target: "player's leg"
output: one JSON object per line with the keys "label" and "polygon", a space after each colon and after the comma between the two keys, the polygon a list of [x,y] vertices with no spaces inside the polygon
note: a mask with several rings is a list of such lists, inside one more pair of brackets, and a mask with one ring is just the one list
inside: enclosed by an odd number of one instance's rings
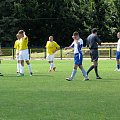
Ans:
{"label": "player's leg", "polygon": [[54,54],[53,54],[51,55],[50,56],[50,66],[51,70],[54,70],[55,72],[56,68],[54,65]]}
{"label": "player's leg", "polygon": [[20,74],[17,76],[24,76],[24,61],[22,51],[19,55],[20,68]]}
{"label": "player's leg", "polygon": [[17,73],[20,73],[20,62],[21,61],[17,60]]}
{"label": "player's leg", "polygon": [[99,78],[98,71],[98,62],[96,61],[93,62],[94,66],[94,70],[96,75],[96,78]]}
{"label": "player's leg", "polygon": [[119,54],[119,62],[118,60],[119,68],[119,72],[120,70],[120,51]]}
{"label": "player's leg", "polygon": [[29,59],[30,61],[28,50],[25,50],[23,58],[28,66],[28,69],[31,77],[33,75],[32,70],[32,69]]}
{"label": "player's leg", "polygon": [[19,58],[19,54],[16,55],[17,65],[17,73],[20,73],[20,63]]}
{"label": "player's leg", "polygon": [[28,69],[31,77],[33,75],[32,70],[32,68],[29,60],[25,60],[27,65],[28,65]]}
{"label": "player's leg", "polygon": [[69,81],[73,80],[74,77],[77,71],[77,69],[79,62],[79,54],[75,54],[74,57],[74,66],[73,70],[71,74],[71,77],[69,78],[67,78],[65,79]]}
{"label": "player's leg", "polygon": [[75,64],[73,70],[71,74],[71,77],[67,78],[66,79],[66,80],[71,81],[73,80],[76,74],[78,65]]}
{"label": "player's leg", "polygon": [[49,68],[49,72],[53,71],[52,70],[51,66],[51,62],[50,55],[48,55],[47,58],[48,62],[50,66]]}
{"label": "player's leg", "polygon": [[52,64],[51,62],[52,66],[53,71],[57,70],[56,69],[56,68],[54,64],[54,55],[53,53],[51,60],[52,60]]}
{"label": "player's leg", "polygon": [[89,73],[92,69],[94,69],[96,76],[97,79],[101,79],[100,78],[98,74],[98,62],[97,61],[93,61],[93,63],[90,67],[87,72],[88,75]]}
{"label": "player's leg", "polygon": [[113,71],[118,71],[120,68],[119,63],[119,59],[116,59],[116,64],[117,62],[116,69]]}
{"label": "player's leg", "polygon": [[93,61],[93,63],[90,67],[87,72],[87,76],[88,75],[90,71],[94,68],[94,69],[96,76],[97,79],[101,79],[98,74],[98,65],[97,61]]}
{"label": "player's leg", "polygon": [[49,72],[51,72],[52,71],[51,62],[52,61],[48,61],[49,65],[50,63]]}
{"label": "player's leg", "polygon": [[115,71],[119,71],[120,67],[120,59],[119,61],[120,57],[120,52],[116,52],[116,63],[117,63]]}
{"label": "player's leg", "polygon": [[[92,64],[89,68],[87,72],[88,75],[90,71],[91,72],[94,68],[94,64]],[[94,59],[93,52],[91,49],[90,52],[91,61],[92,63]]]}
{"label": "player's leg", "polygon": [[48,55],[47,57],[49,65],[50,63],[49,72],[51,72],[53,70],[54,66],[54,56],[53,55]]}
{"label": "player's leg", "polygon": [[96,79],[103,79],[99,76],[98,71],[98,61],[93,61],[95,74],[96,74]]}
{"label": "player's leg", "polygon": [[79,54],[79,64],[78,62],[79,66],[80,70],[81,70],[84,77],[85,77],[84,80],[89,80],[87,73],[83,67],[82,64],[83,59],[83,55],[81,54]]}
{"label": "player's leg", "polygon": [[49,71],[50,73],[53,69],[53,61],[48,61],[50,65]]}
{"label": "player's leg", "polygon": [[79,65],[79,67],[82,72],[82,73],[85,78],[84,79],[85,81],[89,80],[89,78],[86,71],[85,70],[82,65]]}
{"label": "player's leg", "polygon": [[91,65],[87,72],[88,75],[90,71],[94,68],[95,73],[96,75],[96,79],[103,79],[99,76],[98,71],[98,50],[91,50],[90,53],[91,58],[91,62],[93,62],[92,67]]}
{"label": "player's leg", "polygon": [[17,76],[24,76],[24,60],[20,60],[20,75]]}
{"label": "player's leg", "polygon": [[19,57],[20,56],[21,63],[20,70],[21,75],[25,76],[24,75],[24,62],[25,60],[28,65],[28,68],[30,72],[30,76],[32,76],[32,70],[29,60],[29,56],[28,49],[24,50],[20,53]]}
{"label": "player's leg", "polygon": [[120,57],[118,61],[119,66],[119,70],[117,71],[120,71]]}
{"label": "player's leg", "polygon": [[88,73],[94,69],[94,65],[92,64],[89,68],[87,72],[87,74],[90,74]]}

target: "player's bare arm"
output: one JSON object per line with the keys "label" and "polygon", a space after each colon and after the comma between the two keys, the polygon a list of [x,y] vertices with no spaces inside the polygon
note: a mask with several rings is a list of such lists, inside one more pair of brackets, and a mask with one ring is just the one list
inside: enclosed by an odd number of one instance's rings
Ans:
{"label": "player's bare arm", "polygon": [[73,48],[70,46],[69,47],[65,47],[64,50],[71,49]]}

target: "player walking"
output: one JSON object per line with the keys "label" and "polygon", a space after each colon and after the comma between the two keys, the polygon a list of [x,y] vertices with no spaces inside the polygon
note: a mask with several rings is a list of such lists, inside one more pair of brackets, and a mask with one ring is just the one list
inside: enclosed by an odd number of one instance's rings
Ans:
{"label": "player walking", "polygon": [[119,38],[117,45],[116,60],[117,64],[117,69],[116,67],[115,71],[120,71],[120,32],[118,32],[117,34],[118,40]]}
{"label": "player walking", "polygon": [[50,69],[49,71],[50,73],[53,69],[55,72],[56,68],[54,65],[54,56],[56,51],[60,49],[60,46],[54,41],[53,40],[53,36],[50,36],[49,38],[49,42],[48,40],[46,45],[47,53],[47,58],[50,65]]}
{"label": "player walking", "polygon": [[30,75],[31,77],[32,75],[32,70],[31,65],[29,61],[29,57],[28,44],[28,37],[26,36],[24,31],[22,30],[21,29],[18,33],[19,37],[20,37],[19,44],[19,53],[20,67],[20,72],[19,76],[24,76],[24,61],[26,61],[26,63],[27,63]]}
{"label": "player walking", "polygon": [[89,73],[93,68],[95,70],[96,78],[97,79],[102,79],[98,74],[98,45],[101,45],[101,41],[97,35],[97,30],[98,29],[94,28],[92,29],[92,33],[88,36],[87,41],[87,46],[88,46],[90,50],[91,62],[93,63],[90,67],[87,72],[88,75]]}
{"label": "player walking", "polygon": [[65,50],[69,49],[74,48],[74,69],[73,70],[70,78],[66,78],[66,80],[71,81],[72,81],[77,71],[77,67],[79,67],[81,70],[83,74],[83,76],[86,78],[83,80],[89,80],[88,76],[82,65],[83,55],[82,54],[83,40],[79,37],[79,33],[78,32],[74,32],[72,37],[74,40],[72,44],[68,47],[65,47]]}

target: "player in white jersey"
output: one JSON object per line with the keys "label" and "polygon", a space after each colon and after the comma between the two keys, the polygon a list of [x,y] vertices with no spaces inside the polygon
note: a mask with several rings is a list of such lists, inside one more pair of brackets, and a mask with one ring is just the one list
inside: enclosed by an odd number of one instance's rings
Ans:
{"label": "player in white jersey", "polygon": [[120,71],[120,32],[118,32],[117,34],[118,40],[119,38],[117,45],[116,57],[117,65],[117,69],[116,67],[115,71]]}
{"label": "player in white jersey", "polygon": [[72,81],[77,71],[77,67],[79,67],[81,70],[83,74],[83,76],[86,78],[83,80],[89,80],[88,76],[82,65],[83,55],[82,54],[83,40],[79,37],[79,33],[78,32],[74,32],[72,37],[74,40],[72,44],[68,47],[65,47],[65,50],[69,49],[74,48],[74,69],[73,70],[70,78],[66,78],[66,80],[71,81]]}

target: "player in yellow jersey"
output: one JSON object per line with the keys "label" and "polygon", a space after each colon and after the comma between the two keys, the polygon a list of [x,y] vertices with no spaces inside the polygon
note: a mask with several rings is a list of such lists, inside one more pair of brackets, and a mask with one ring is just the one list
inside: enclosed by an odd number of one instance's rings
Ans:
{"label": "player in yellow jersey", "polygon": [[24,31],[22,30],[21,29],[18,33],[20,37],[19,44],[19,53],[20,67],[20,75],[18,76],[24,76],[24,61],[26,61],[26,63],[27,63],[30,75],[31,77],[32,75],[32,70],[31,65],[29,61],[29,56],[28,43],[28,37],[26,36]]}
{"label": "player in yellow jersey", "polygon": [[53,36],[50,36],[49,38],[49,42],[48,40],[46,45],[47,53],[47,58],[50,65],[50,71],[49,69],[50,73],[53,69],[55,72],[56,67],[54,67],[54,56],[56,51],[60,49],[60,46],[54,41],[53,40]]}
{"label": "player in yellow jersey", "polygon": [[16,35],[17,39],[15,42],[14,47],[15,51],[16,49],[16,54],[17,66],[17,73],[20,73],[20,67],[19,54],[19,42],[20,38],[18,34]]}

